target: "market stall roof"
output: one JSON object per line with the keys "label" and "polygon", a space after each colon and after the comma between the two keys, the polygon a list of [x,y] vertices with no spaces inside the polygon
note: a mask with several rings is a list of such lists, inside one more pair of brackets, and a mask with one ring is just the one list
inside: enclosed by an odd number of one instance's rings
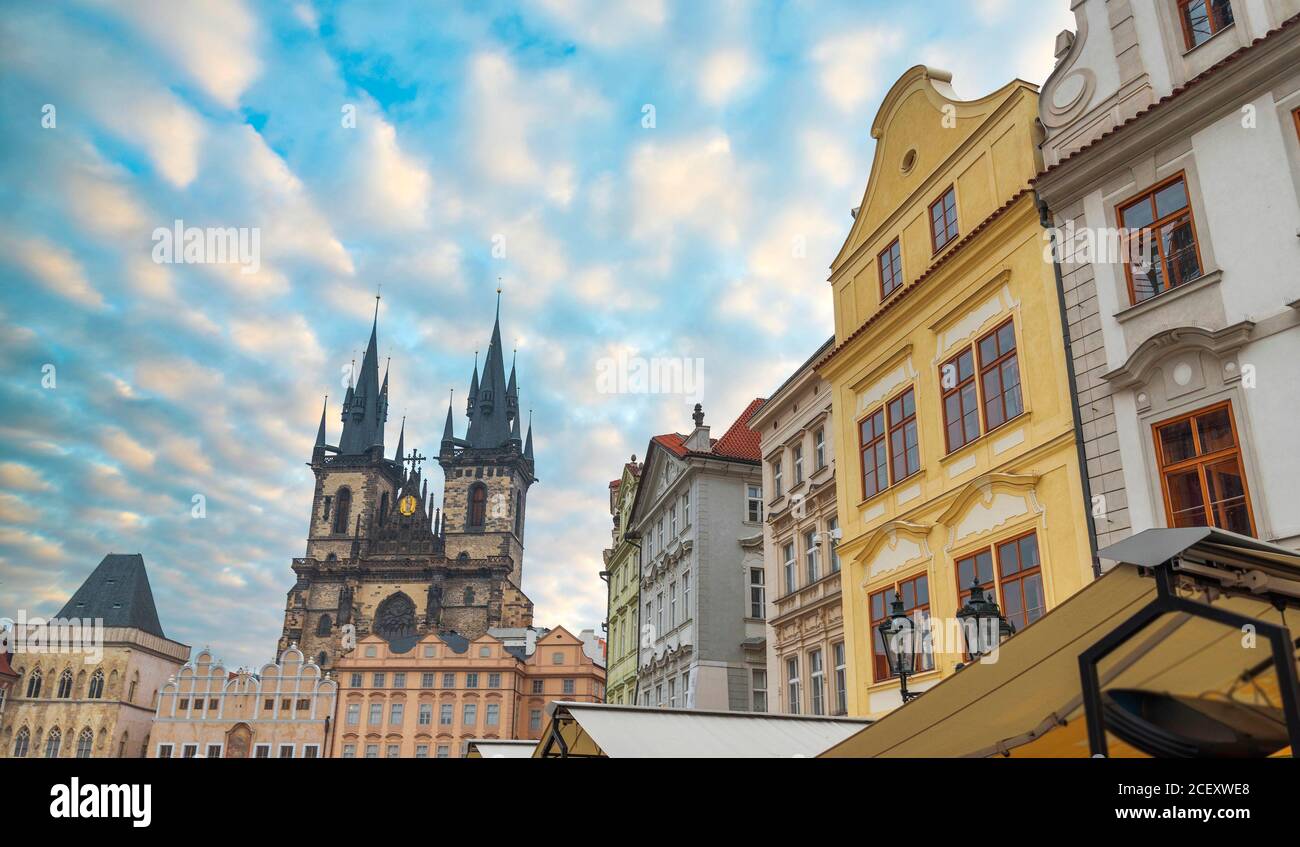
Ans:
{"label": "market stall roof", "polygon": [[866,719],[831,718],[754,713],[651,708],[605,704],[556,702],[547,706],[551,720],[534,757],[589,756],[620,758],[746,758],[812,757],[870,724]]}
{"label": "market stall roof", "polygon": [[470,742],[467,758],[530,758],[537,744],[537,740],[489,739],[479,739]]}
{"label": "market stall roof", "polygon": [[[970,665],[857,734],[827,749],[825,757],[1089,756],[1079,656],[1145,609],[1158,593],[1153,568],[1171,567],[1180,594],[1209,606],[1274,624],[1285,623],[1271,600],[1278,597],[1300,598],[1300,555],[1285,548],[1217,529],[1148,530],[1099,552],[1100,558],[1119,562],[1100,578],[1002,645],[995,660]],[[1174,696],[1223,698],[1253,705],[1279,705],[1279,683],[1268,641],[1246,642],[1240,630],[1191,614],[1171,611],[1136,631],[1097,666],[1102,689],[1151,691]],[[1145,755],[1107,732],[1110,756]]]}

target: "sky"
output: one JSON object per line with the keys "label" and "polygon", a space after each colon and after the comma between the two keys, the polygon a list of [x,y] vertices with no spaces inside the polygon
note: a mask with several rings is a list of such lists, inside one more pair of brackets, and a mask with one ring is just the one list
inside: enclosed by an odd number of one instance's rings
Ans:
{"label": "sky", "polygon": [[[455,389],[458,435],[475,352],[486,351],[499,286],[504,345],[517,351],[522,408],[532,413],[539,482],[530,492],[523,582],[539,625],[594,629],[605,617],[601,551],[611,543],[607,485],[656,432],[689,432],[695,401],[718,436],[752,400],[773,390],[833,332],[828,270],[864,193],[874,148],[868,131],[883,94],[907,68],[921,63],[951,71],[960,97],[979,98],[1016,77],[1041,85],[1051,70],[1055,34],[1074,25],[1067,0],[781,2],[566,0],[476,3],[157,0],[5,3],[0,22],[0,508],[0,616],[54,614],[106,553],[143,552],[166,635],[197,648],[208,644],[231,667],[273,660],[294,556],[303,556],[314,479],[307,465],[326,394],[332,444],[349,365],[364,350],[379,293],[379,354],[391,362],[389,451],[404,415],[407,447],[436,454],[451,390]],[[156,230],[184,227],[233,228],[257,239],[256,262],[166,261]],[[650,392],[618,378],[641,363],[702,374]],[[441,473],[429,479],[441,502]]]}

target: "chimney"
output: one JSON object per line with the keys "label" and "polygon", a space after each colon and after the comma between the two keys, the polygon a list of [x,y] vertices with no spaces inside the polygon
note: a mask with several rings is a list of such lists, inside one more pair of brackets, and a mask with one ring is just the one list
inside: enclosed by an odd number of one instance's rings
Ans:
{"label": "chimney", "polygon": [[694,408],[693,419],[696,426],[685,442],[686,449],[695,452],[709,452],[712,446],[709,433],[709,427],[704,424],[704,415],[701,404],[697,403]]}

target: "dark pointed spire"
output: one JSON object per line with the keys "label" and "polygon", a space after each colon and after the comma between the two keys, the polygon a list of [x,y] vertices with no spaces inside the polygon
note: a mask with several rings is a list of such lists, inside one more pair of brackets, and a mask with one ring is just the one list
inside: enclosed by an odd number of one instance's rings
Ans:
{"label": "dark pointed spire", "polygon": [[472,419],[479,390],[478,359],[478,351],[475,351],[475,355],[474,368],[467,401],[467,405],[466,416]]}
{"label": "dark pointed spire", "polygon": [[404,454],[404,431],[405,415],[403,417],[394,459],[398,464],[399,468],[403,468]]}
{"label": "dark pointed spire", "polygon": [[442,440],[443,444],[450,445],[454,440],[454,435],[453,416],[452,412],[454,403],[454,389],[449,399],[449,405]]}
{"label": "dark pointed spire", "polygon": [[506,395],[506,409],[508,418],[515,423],[515,431],[517,434],[518,426],[518,393],[516,375],[516,366],[515,361],[517,357],[517,349],[512,356],[512,363]]}
{"label": "dark pointed spire", "polygon": [[530,409],[528,429],[524,449],[524,457],[529,460],[533,460],[533,446],[532,423],[532,412]]}
{"label": "dark pointed spire", "polygon": [[376,314],[371,333],[354,388],[350,387],[343,411],[343,428],[339,443],[340,453],[347,455],[363,454],[372,446],[383,444],[383,426],[386,410],[384,406],[386,400],[379,380],[377,344],[377,297]]}
{"label": "dark pointed spire", "polygon": [[315,447],[322,448],[326,445],[326,419],[328,399],[328,394],[324,399],[321,418],[315,443]]}
{"label": "dark pointed spire", "polygon": [[510,422],[508,418],[507,380],[505,374],[500,328],[500,300],[498,291],[498,306],[490,343],[485,359],[482,376],[473,405],[474,411],[466,437],[472,447],[495,448],[504,445],[510,437]]}

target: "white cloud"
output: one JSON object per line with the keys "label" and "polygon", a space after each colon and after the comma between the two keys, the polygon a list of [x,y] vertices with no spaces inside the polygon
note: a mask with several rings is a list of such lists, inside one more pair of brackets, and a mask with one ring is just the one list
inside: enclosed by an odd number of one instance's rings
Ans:
{"label": "white cloud", "polygon": [[154,47],[182,68],[220,104],[229,109],[236,108],[243,93],[260,72],[261,64],[254,49],[258,34],[254,16],[241,0],[222,0],[218,2],[203,0],[136,0],[130,3],[101,3],[105,7],[126,19],[152,43]]}
{"label": "white cloud", "polygon": [[757,74],[756,64],[751,54],[745,49],[733,47],[717,50],[706,57],[701,66],[699,74],[699,85],[702,98],[705,102],[715,106],[723,105],[749,85]]}
{"label": "white cloud", "polygon": [[59,296],[89,308],[100,309],[104,304],[102,296],[90,283],[82,266],[69,251],[39,237],[31,237],[22,239],[0,236],[0,250],[33,276],[46,288]]}
{"label": "white cloud", "polygon": [[645,39],[653,35],[662,28],[668,16],[665,0],[535,0],[535,5],[566,28],[573,37],[597,47],[614,47]]}
{"label": "white cloud", "polygon": [[891,28],[869,27],[864,29],[829,36],[814,46],[811,56],[818,68],[818,77],[824,94],[830,102],[842,111],[849,112],[859,107],[880,90],[881,86],[878,71],[881,60],[897,50],[903,43],[902,34]]}
{"label": "white cloud", "polygon": [[748,209],[745,175],[733,154],[730,138],[721,131],[697,137],[664,143],[647,141],[633,152],[629,168],[635,234],[642,238],[670,238],[679,227],[690,227],[711,235],[726,244],[734,244],[739,237],[741,220]]}

